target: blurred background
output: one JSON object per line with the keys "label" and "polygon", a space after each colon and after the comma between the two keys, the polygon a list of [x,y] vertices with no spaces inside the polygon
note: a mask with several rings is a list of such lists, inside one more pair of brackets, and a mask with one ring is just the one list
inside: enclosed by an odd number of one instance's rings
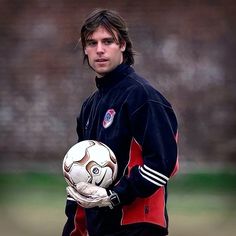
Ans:
{"label": "blurred background", "polygon": [[236,217],[235,197],[236,187],[235,159],[236,151],[236,60],[235,56],[236,46],[236,3],[232,0],[175,0],[117,1],[93,0],[89,1],[75,0],[0,0],[0,156],[1,160],[0,171],[0,229],[3,235],[60,235],[64,223],[65,183],[61,171],[62,160],[66,152],[77,140],[76,131],[76,117],[85,98],[96,89],[94,85],[94,75],[89,69],[87,65],[83,65],[81,47],[78,43],[80,35],[80,27],[87,14],[96,8],[108,8],[118,11],[127,21],[136,54],[134,67],[138,73],[149,80],[172,104],[178,117],[180,138],[179,143],[180,172],[170,183],[169,205],[170,219],[170,236],[191,235],[235,235],[236,231],[233,221]]}

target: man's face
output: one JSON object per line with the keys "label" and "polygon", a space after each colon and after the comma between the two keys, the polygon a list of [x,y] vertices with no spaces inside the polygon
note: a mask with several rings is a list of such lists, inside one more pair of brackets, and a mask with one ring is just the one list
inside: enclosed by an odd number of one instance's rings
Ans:
{"label": "man's face", "polygon": [[104,27],[100,26],[90,35],[86,42],[85,53],[87,55],[89,64],[96,73],[98,77],[101,77],[105,75],[114,69],[120,64],[123,62],[123,52],[125,51],[126,43],[122,44],[118,43],[117,32],[114,31],[115,39],[113,37]]}

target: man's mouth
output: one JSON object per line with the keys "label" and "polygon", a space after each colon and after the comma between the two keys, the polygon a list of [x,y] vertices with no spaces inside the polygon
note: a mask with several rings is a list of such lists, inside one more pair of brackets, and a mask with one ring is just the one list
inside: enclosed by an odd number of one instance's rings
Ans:
{"label": "man's mouth", "polygon": [[105,58],[98,58],[100,59],[96,59],[95,62],[102,63],[103,62],[107,62],[109,60]]}

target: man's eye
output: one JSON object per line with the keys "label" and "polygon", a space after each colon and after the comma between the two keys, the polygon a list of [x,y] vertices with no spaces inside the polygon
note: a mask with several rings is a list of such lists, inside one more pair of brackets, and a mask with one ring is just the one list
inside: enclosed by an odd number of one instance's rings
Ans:
{"label": "man's eye", "polygon": [[89,41],[85,44],[87,44],[87,46],[96,46],[96,42],[94,41]]}
{"label": "man's eye", "polygon": [[109,45],[115,42],[114,41],[113,39],[106,39],[108,40],[104,40],[104,44],[107,45]]}

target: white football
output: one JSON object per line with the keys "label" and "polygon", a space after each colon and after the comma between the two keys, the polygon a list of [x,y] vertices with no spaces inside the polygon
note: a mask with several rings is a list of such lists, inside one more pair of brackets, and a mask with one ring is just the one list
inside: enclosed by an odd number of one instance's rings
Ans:
{"label": "white football", "polygon": [[102,143],[97,141],[91,140],[86,140],[78,143],[74,145],[69,149],[64,158],[63,163],[63,173],[66,181],[70,186],[74,186],[80,182],[87,182],[105,188],[112,184],[116,178],[118,169],[117,161],[114,153],[109,147]]}

